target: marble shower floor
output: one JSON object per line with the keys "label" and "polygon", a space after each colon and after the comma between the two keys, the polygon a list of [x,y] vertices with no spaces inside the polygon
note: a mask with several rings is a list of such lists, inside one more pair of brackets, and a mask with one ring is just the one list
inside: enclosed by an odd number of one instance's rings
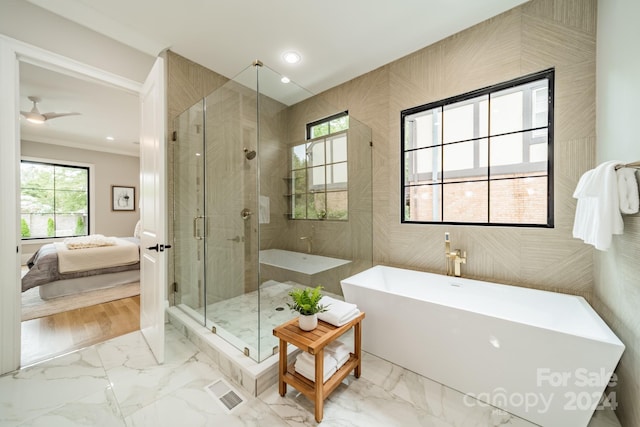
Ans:
{"label": "marble shower floor", "polygon": [[[289,386],[286,396],[280,397],[276,383],[256,398],[240,392],[246,402],[229,413],[216,403],[203,387],[224,376],[217,363],[202,352],[171,325],[166,325],[166,362],[161,366],[156,364],[139,331],[134,332],[0,377],[0,426],[151,426],[156,427],[195,426],[315,426],[312,403]],[[364,352],[361,378],[348,377],[325,403],[323,426],[365,427],[424,426],[453,427],[534,426],[528,422],[487,406],[466,403],[462,394]],[[599,411],[588,427],[619,427],[614,415]]]}
{"label": "marble shower floor", "polygon": [[[278,346],[278,339],[274,337],[272,332],[275,327],[293,318],[296,314],[291,312],[286,303],[291,301],[288,292],[292,289],[305,287],[297,283],[289,281],[284,283],[270,280],[261,285],[259,291],[254,291],[225,300],[207,305],[207,317],[217,328],[217,334],[241,350],[245,347],[249,348],[252,356],[257,353],[259,339],[259,343],[262,359],[273,354],[273,348]],[[342,299],[344,297],[326,292],[322,293],[338,299]],[[196,310],[199,315],[203,315],[203,309]],[[258,297],[260,301],[260,308],[258,308]],[[257,329],[260,333],[258,338]]]}

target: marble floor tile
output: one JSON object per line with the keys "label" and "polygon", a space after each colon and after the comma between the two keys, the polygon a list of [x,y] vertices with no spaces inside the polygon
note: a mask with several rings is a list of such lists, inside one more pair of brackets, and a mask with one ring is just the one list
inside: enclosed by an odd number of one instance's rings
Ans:
{"label": "marble floor tile", "polygon": [[[121,366],[111,366],[106,369],[107,376],[113,385],[113,389],[123,414],[127,416],[192,382],[197,379],[213,379],[222,375],[217,366],[212,360],[185,337],[177,332],[173,326],[167,325],[166,329],[165,360],[162,365],[157,365],[155,360],[150,360],[137,353],[141,350],[132,351],[133,359],[127,359],[125,353],[117,357],[115,349],[107,344],[101,350],[108,351],[111,362],[116,359],[126,361]],[[119,346],[117,351],[122,351],[123,347]],[[123,348],[131,349],[127,345]]]}
{"label": "marble floor tile", "polygon": [[256,426],[288,426],[287,422],[281,418],[266,404],[258,399],[250,397],[239,391],[245,402],[229,413],[204,389],[213,381],[209,380],[196,380],[165,396],[155,401],[151,404],[137,411],[126,418],[127,426],[138,427],[166,427],[183,426],[196,427],[219,426],[231,427]]}
{"label": "marble floor tile", "polygon": [[0,377],[0,426],[14,426],[39,417],[67,404],[79,401],[85,397],[102,393],[111,386],[94,346],[58,357]]}
{"label": "marble floor tile", "polygon": [[125,427],[126,425],[124,418],[121,412],[116,398],[110,386],[103,390],[87,397],[61,406],[38,417],[20,424],[20,427],[50,427],[54,426],[75,427],[91,427],[95,426],[110,427]]}
{"label": "marble floor tile", "polygon": [[[229,413],[205,390],[205,386],[225,376],[219,366],[171,326],[166,327],[166,364],[157,365],[139,331],[63,356],[0,377],[0,426],[103,426],[110,427],[217,426],[316,427],[313,403],[290,386],[284,398],[279,395],[277,384],[272,385],[256,398],[235,387],[245,402]],[[327,427],[495,427],[499,426],[532,427],[531,423],[494,408],[466,398],[463,394],[364,352],[361,378],[347,377],[325,402],[322,426]],[[587,427],[620,427],[614,413],[598,412]],[[351,337],[345,337],[344,342],[351,342]]]}
{"label": "marble floor tile", "polygon": [[[473,425],[492,426],[503,425],[529,427],[534,427],[534,424],[494,407],[488,405],[466,396],[462,393],[374,356],[364,352],[362,378],[368,379],[388,392],[449,423],[453,426]],[[476,420],[479,424],[470,423],[469,420]]]}

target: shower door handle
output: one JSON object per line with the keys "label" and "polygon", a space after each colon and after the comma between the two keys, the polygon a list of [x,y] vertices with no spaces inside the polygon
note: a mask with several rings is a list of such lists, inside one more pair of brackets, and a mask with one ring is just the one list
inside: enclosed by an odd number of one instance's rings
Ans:
{"label": "shower door handle", "polygon": [[193,219],[193,237],[197,240],[203,240],[204,238],[204,236],[198,234],[198,229],[197,224],[199,219],[203,219],[206,217],[202,216],[195,216]]}

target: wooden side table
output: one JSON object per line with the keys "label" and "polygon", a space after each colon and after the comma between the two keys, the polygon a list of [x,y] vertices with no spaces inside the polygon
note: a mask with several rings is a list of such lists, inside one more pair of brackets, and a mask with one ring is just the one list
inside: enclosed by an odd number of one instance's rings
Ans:
{"label": "wooden side table", "polygon": [[[342,381],[353,369],[355,378],[360,378],[361,370],[361,323],[365,316],[365,312],[360,315],[345,325],[338,327],[322,321],[318,321],[318,327],[312,331],[303,331],[298,326],[298,319],[294,318],[275,328],[272,333],[279,338],[279,392],[282,397],[286,394],[288,384],[292,386],[314,402],[315,410],[315,418],[317,422],[322,422],[324,400]],[[346,362],[327,382],[323,384],[324,372],[324,348],[353,327],[354,329],[354,351]],[[294,363],[288,364],[287,343],[291,343],[302,350],[315,356],[315,381],[311,381],[295,371]]]}

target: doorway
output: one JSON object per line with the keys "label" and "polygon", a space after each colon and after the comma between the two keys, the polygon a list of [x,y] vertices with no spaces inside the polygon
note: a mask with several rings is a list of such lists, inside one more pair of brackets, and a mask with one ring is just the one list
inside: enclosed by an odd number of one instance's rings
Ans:
{"label": "doorway", "polygon": [[[110,190],[114,184],[131,187],[139,195],[139,101],[137,95],[99,83],[88,81],[28,63],[19,62],[20,81],[21,179],[20,227],[22,276],[29,269],[24,263],[38,252],[42,254],[64,239],[76,236],[101,234],[105,236],[132,237],[140,211],[135,205],[132,211],[112,210]],[[119,286],[86,291],[91,282],[80,279],[65,285],[59,281],[69,276],[51,271],[49,282],[23,291],[21,295],[21,366],[27,365],[139,329],[139,273],[132,271],[128,283],[119,278],[113,283]],[[32,123],[23,116],[34,108],[42,114],[63,116],[50,118],[44,123]],[[63,295],[51,298],[48,291],[53,286],[60,287]],[[51,266],[41,263],[41,258],[33,258],[38,260],[34,268],[38,271]],[[86,171],[78,183],[73,172]],[[70,287],[67,292],[62,285]]]}
{"label": "doorway", "polygon": [[[3,183],[0,187],[0,199],[5,200],[15,200],[17,203],[4,203],[0,209],[0,231],[3,237],[0,247],[0,269],[6,272],[0,291],[0,340],[4,343],[0,352],[0,374],[12,371],[20,367],[21,330],[20,311],[20,290],[21,240],[18,228],[20,213],[18,208],[19,194],[20,131],[17,119],[20,115],[19,64],[27,63],[75,77],[85,81],[90,81],[122,90],[137,96],[143,93],[143,85],[139,83],[95,68],[7,37],[0,37],[0,142],[0,177]],[[164,128],[164,120],[156,120],[156,127]]]}

